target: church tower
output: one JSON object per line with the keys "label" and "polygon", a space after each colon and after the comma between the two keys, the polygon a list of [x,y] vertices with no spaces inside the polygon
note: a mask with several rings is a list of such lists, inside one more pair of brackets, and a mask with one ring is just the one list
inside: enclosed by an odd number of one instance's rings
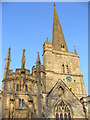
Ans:
{"label": "church tower", "polygon": [[81,97],[85,97],[86,95],[85,84],[84,86],[83,75],[81,73],[79,61],[79,57],[76,51],[76,47],[74,50],[74,52],[69,52],[67,46],[64,36],[61,26],[60,22],[59,21],[58,16],[57,14],[55,5],[54,6],[53,26],[52,37],[52,42],[49,42],[48,39],[48,37],[43,46],[43,64],[45,68],[46,74],[46,92],[48,93],[51,89],[56,83],[59,80],[57,79],[61,79],[72,92],[80,99]]}
{"label": "church tower", "polygon": [[21,62],[21,67],[16,69],[13,73],[13,69],[9,69],[11,57],[10,52],[11,49],[9,48],[7,56],[5,63],[4,78],[3,76],[2,87],[2,118],[13,119],[21,119],[44,118],[55,118],[59,120],[59,118],[62,119],[67,119],[71,120],[72,118],[76,119],[77,118],[87,118],[88,114],[88,110],[87,106],[89,103],[89,97],[86,97],[86,92],[84,83],[83,76],[81,72],[79,61],[79,57],[77,53],[76,47],[74,47],[74,52],[69,52],[68,49],[64,36],[59,19],[57,14],[55,4],[54,6],[53,27],[52,36],[52,40],[53,41],[49,42],[48,37],[46,40],[43,46],[43,66],[41,63],[39,53],[38,51],[37,56],[36,66],[32,66],[32,74],[29,69],[26,69],[25,64],[25,49],[23,49],[22,61]]}

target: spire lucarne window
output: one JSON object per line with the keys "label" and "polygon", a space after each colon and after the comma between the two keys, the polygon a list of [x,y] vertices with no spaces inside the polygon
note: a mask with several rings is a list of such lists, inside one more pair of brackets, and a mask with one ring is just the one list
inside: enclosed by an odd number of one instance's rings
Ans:
{"label": "spire lucarne window", "polygon": [[69,106],[67,105],[62,101],[61,103],[60,101],[59,105],[58,103],[55,109],[56,115],[56,120],[64,120],[62,119],[68,120],[66,119],[71,120],[71,115]]}

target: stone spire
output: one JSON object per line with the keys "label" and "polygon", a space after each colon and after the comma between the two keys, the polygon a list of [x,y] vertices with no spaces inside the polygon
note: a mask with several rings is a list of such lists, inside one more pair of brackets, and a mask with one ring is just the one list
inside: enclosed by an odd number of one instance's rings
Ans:
{"label": "stone spire", "polygon": [[60,24],[56,10],[55,3],[54,6],[54,10],[53,23],[53,27],[52,40],[52,44],[54,49],[57,50],[68,51],[68,50],[65,40],[62,29]]}
{"label": "stone spire", "polygon": [[25,67],[25,49],[23,49],[22,63],[21,67],[24,71]]}
{"label": "stone spire", "polygon": [[9,48],[8,51],[7,58],[5,60],[5,66],[4,75],[4,79],[7,77],[10,65],[11,57],[10,56],[10,52],[11,48]]}

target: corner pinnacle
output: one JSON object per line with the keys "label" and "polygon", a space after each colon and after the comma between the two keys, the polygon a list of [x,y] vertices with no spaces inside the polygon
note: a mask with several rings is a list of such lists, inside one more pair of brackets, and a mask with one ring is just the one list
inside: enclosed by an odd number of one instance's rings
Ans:
{"label": "corner pinnacle", "polygon": [[37,52],[37,63],[41,63],[40,60],[39,52]]}
{"label": "corner pinnacle", "polygon": [[25,67],[25,49],[23,49],[23,53],[22,60],[22,65],[21,66],[23,70]]}

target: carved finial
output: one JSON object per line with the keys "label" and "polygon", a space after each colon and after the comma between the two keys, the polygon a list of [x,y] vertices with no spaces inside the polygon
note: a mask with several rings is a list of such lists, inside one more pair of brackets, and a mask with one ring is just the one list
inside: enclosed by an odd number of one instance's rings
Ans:
{"label": "carved finial", "polygon": [[24,69],[25,69],[25,49],[23,49],[23,53],[22,60],[22,64],[21,68]]}
{"label": "carved finial", "polygon": [[74,51],[77,56],[77,53],[75,45],[74,46]]}
{"label": "carved finial", "polygon": [[49,43],[48,38],[48,36],[45,42],[45,43]]}
{"label": "carved finial", "polygon": [[39,52],[37,52],[37,62],[40,63],[41,63],[40,60]]}

